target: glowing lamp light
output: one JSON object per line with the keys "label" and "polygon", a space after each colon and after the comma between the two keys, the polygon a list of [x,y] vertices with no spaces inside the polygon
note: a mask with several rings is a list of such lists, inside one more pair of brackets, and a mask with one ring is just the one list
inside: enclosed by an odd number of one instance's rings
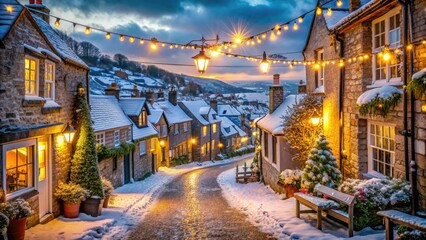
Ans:
{"label": "glowing lamp light", "polygon": [[328,8],[327,12],[327,16],[332,16],[332,9],[330,8]]}
{"label": "glowing lamp light", "polygon": [[165,142],[166,141],[162,140],[159,142],[160,146],[160,147],[164,148],[165,146]]}
{"label": "glowing lamp light", "polygon": [[210,53],[212,57],[215,57],[219,56],[219,52],[216,50],[211,50]]}
{"label": "glowing lamp light", "polygon": [[154,39],[151,39],[151,43],[150,48],[153,50],[157,50],[158,46],[157,42],[158,44],[158,42],[156,38],[152,38]]}
{"label": "glowing lamp light", "polygon": [[194,138],[191,139],[191,144],[196,144],[196,139]]}
{"label": "glowing lamp light", "polygon": [[225,146],[221,143],[219,143],[218,146],[219,148],[223,148],[221,147]]}
{"label": "glowing lamp light", "polygon": [[284,30],[287,31],[289,28],[288,24],[285,24],[284,26]]}
{"label": "glowing lamp light", "polygon": [[343,3],[342,0],[338,0],[336,3],[337,6],[340,7],[344,4]]}
{"label": "glowing lamp light", "polygon": [[122,42],[126,39],[125,38],[122,34],[120,37],[120,41]]}
{"label": "glowing lamp light", "polygon": [[86,27],[85,32],[85,34],[90,34],[91,32],[91,31],[90,27]]}
{"label": "glowing lamp light", "polygon": [[203,49],[202,49],[199,54],[195,55],[197,56],[192,57],[194,60],[197,70],[200,74],[203,74],[207,69],[210,58],[206,56]]}
{"label": "glowing lamp light", "polygon": [[317,15],[321,15],[322,14],[322,10],[321,7],[317,7],[316,9],[316,13]]}
{"label": "glowing lamp light", "polygon": [[130,37],[129,40],[130,43],[133,43],[135,41],[134,37]]}
{"label": "glowing lamp light", "polygon": [[260,64],[260,66],[262,73],[267,74],[269,71],[270,67],[270,63],[267,59],[266,52],[263,53],[263,58]]}
{"label": "glowing lamp light", "polygon": [[141,39],[140,42],[141,45],[143,45],[145,41]]}
{"label": "glowing lamp light", "polygon": [[421,112],[426,113],[426,103],[422,103],[421,108]]}
{"label": "glowing lamp light", "polygon": [[303,22],[303,16],[302,16],[298,18],[298,22],[301,23]]}
{"label": "glowing lamp light", "polygon": [[242,42],[242,37],[238,35],[234,37],[234,42],[237,44],[241,44]]}
{"label": "glowing lamp light", "polygon": [[382,55],[382,59],[387,62],[388,61],[392,58],[391,57],[389,53],[387,52],[386,52]]}
{"label": "glowing lamp light", "polygon": [[13,11],[13,7],[10,5],[6,5],[6,11],[10,13],[14,12]]}
{"label": "glowing lamp light", "polygon": [[64,128],[62,132],[64,138],[67,143],[71,143],[73,140],[76,130],[68,123],[67,123]]}
{"label": "glowing lamp light", "polygon": [[276,37],[273,31],[271,31],[270,38],[270,40],[275,40]]}
{"label": "glowing lamp light", "polygon": [[294,30],[298,30],[299,26],[298,28],[297,22],[294,22],[293,29]]}
{"label": "glowing lamp light", "polygon": [[57,18],[54,24],[56,26],[54,27],[59,27],[60,25],[60,20],[61,19]]}
{"label": "glowing lamp light", "polygon": [[315,112],[311,117],[310,121],[312,125],[316,126],[319,125],[320,121],[320,117],[318,113]]}
{"label": "glowing lamp light", "polygon": [[266,37],[266,33],[263,33],[262,36],[263,39],[267,38]]}
{"label": "glowing lamp light", "polygon": [[424,45],[426,45],[426,40],[423,40],[422,43]]}
{"label": "glowing lamp light", "polygon": [[319,64],[315,64],[314,67],[314,69],[319,70],[320,69],[320,65]]}
{"label": "glowing lamp light", "polygon": [[111,39],[111,35],[108,31],[108,33],[106,33],[105,37],[107,40]]}
{"label": "glowing lamp light", "polygon": [[412,50],[413,49],[413,45],[412,44],[408,44],[410,45],[407,45],[407,50]]}

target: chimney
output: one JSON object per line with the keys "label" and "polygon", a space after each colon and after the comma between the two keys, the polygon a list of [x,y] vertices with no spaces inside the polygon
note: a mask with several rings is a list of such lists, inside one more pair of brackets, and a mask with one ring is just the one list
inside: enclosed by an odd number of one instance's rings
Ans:
{"label": "chimney", "polygon": [[118,100],[120,97],[120,89],[116,82],[112,82],[114,83],[111,83],[110,87],[106,88],[105,91],[105,95],[110,95],[115,96]]}
{"label": "chimney", "polygon": [[361,6],[361,0],[350,0],[349,12],[352,12],[360,8]]}
{"label": "chimney", "polygon": [[[29,0],[29,5],[27,5],[28,8],[33,9],[37,11],[43,12],[47,14],[50,14],[50,9],[43,5],[43,1],[41,0]],[[32,12],[44,20],[45,22],[50,23],[50,17],[47,15],[42,14],[37,12]]]}
{"label": "chimney", "polygon": [[163,92],[162,88],[160,88],[157,93],[157,99],[161,99],[164,100],[164,90]]}
{"label": "chimney", "polygon": [[139,91],[137,85],[135,85],[133,86],[132,95],[130,95],[134,98],[140,98],[141,96]]}
{"label": "chimney", "polygon": [[215,110],[217,114],[218,112],[218,106],[217,99],[212,99],[211,98],[210,103],[211,108]]}
{"label": "chimney", "polygon": [[284,95],[283,86],[279,84],[279,79],[280,75],[278,74],[274,74],[273,77],[273,82],[274,84],[270,87],[269,94],[269,113],[271,113],[275,111],[282,103],[284,99]]}
{"label": "chimney", "polygon": [[169,102],[173,104],[175,107],[177,104],[177,92],[175,88],[173,86],[169,91],[168,96]]}
{"label": "chimney", "polygon": [[298,94],[306,94],[307,92],[307,87],[303,80],[300,80],[298,87]]}
{"label": "chimney", "polygon": [[145,94],[146,100],[151,103],[152,106],[154,103],[155,98],[154,95],[154,91],[152,89],[148,89],[147,93],[146,91]]}

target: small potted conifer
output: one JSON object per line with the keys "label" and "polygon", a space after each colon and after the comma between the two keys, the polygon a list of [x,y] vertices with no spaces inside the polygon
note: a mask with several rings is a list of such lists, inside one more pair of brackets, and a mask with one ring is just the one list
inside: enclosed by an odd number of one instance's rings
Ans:
{"label": "small potted conifer", "polygon": [[104,190],[105,198],[103,203],[103,207],[106,208],[108,207],[109,202],[111,198],[112,193],[114,189],[113,184],[107,178],[103,177],[101,177],[103,189]]}
{"label": "small potted conifer", "polygon": [[89,191],[85,189],[79,185],[72,182],[66,183],[60,182],[55,191],[54,196],[62,200],[63,204],[64,217],[69,218],[77,218],[79,215],[79,211],[81,202],[85,200],[89,195]]}

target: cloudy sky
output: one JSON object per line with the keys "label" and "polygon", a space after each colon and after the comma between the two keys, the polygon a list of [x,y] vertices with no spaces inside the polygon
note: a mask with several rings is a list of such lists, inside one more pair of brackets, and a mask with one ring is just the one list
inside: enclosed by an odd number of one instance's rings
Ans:
{"label": "cloudy sky", "polygon": [[[271,28],[279,23],[284,23],[311,9],[315,8],[316,0],[124,0],[44,0],[44,4],[51,9],[51,14],[81,23],[115,32],[147,38],[155,37],[160,40],[185,44],[194,39],[199,39],[203,36],[207,38],[215,38],[217,33],[222,41],[230,41],[234,32],[240,31],[248,35],[252,35]],[[79,27],[75,28],[71,25],[61,21],[60,29],[81,41],[90,41],[100,48],[103,53],[111,55],[118,53],[124,54],[133,60],[144,62],[155,62],[193,64],[191,57],[197,54],[200,50],[171,50],[167,47],[154,51],[150,50],[147,44],[142,45],[138,43],[120,42],[117,35],[108,40],[104,39],[106,34],[94,31],[89,36],[81,32],[85,29]],[[204,75],[224,80],[270,80],[273,73],[280,73],[282,79],[305,79],[305,67],[297,67],[293,69],[286,67],[277,67],[271,68],[270,75],[262,75],[259,70],[258,63],[250,62],[242,59],[220,56],[211,60],[210,66]],[[265,41],[255,46],[242,46],[232,52],[252,56],[260,55],[265,51],[269,54],[277,53],[300,52],[303,48],[312,16],[308,14],[298,31],[287,31],[274,41]],[[194,66],[187,67],[175,66],[159,66],[174,72],[197,76],[198,74]],[[290,59],[302,59],[302,54],[283,54]],[[234,67],[212,67],[219,66],[236,66]]]}

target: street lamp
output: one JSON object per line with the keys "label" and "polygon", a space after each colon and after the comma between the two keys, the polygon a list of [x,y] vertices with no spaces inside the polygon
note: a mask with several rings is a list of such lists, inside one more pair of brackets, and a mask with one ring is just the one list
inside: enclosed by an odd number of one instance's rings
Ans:
{"label": "street lamp", "polygon": [[159,143],[162,150],[162,164],[166,163],[165,162],[165,146],[166,144],[164,140],[160,140],[160,141]]}
{"label": "street lamp", "polygon": [[[203,74],[207,69],[210,58],[210,57],[207,56],[204,51],[204,48],[210,46],[206,44],[206,42],[211,41],[215,41],[216,43],[217,44],[219,40],[219,36],[217,34],[216,39],[210,39],[208,40],[203,37],[199,40],[193,40],[188,43],[187,46],[189,46],[194,42],[198,41],[201,42],[201,49],[200,53],[191,58],[195,59],[194,60],[197,71],[201,74]],[[194,49],[200,46],[197,45],[193,45]]]}
{"label": "street lamp", "polygon": [[64,128],[62,132],[64,138],[67,143],[71,143],[73,140],[76,130],[68,123],[67,123]]}
{"label": "street lamp", "polygon": [[311,117],[311,119],[310,120],[312,125],[317,126],[319,125],[320,121],[320,115],[315,111]]}
{"label": "street lamp", "polygon": [[267,56],[265,50],[263,53],[263,58],[260,64],[260,66],[262,73],[267,74],[269,71],[270,67],[270,63],[267,59]]}

